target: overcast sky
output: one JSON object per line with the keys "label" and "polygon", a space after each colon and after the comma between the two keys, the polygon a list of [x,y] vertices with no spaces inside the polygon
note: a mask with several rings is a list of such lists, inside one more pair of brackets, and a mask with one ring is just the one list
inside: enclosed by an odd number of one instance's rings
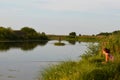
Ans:
{"label": "overcast sky", "polygon": [[0,0],[0,26],[9,27],[10,27],[13,29],[20,29],[25,26],[28,26],[33,28],[37,31],[40,32],[44,32],[48,34],[68,34],[71,32],[75,32],[78,34],[97,34],[101,32],[112,32],[112,31],[120,29],[120,0]]}

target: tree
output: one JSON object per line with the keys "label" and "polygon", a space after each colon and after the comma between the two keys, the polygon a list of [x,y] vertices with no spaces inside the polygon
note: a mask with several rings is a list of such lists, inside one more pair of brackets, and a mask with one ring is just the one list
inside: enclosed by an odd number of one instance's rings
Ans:
{"label": "tree", "polygon": [[48,38],[45,33],[46,32],[42,32],[41,35],[39,32],[39,39],[42,40],[48,40]]}
{"label": "tree", "polygon": [[16,38],[15,34],[11,28],[8,28],[0,27],[0,40],[12,40],[16,39]]}
{"label": "tree", "polygon": [[108,36],[112,34],[113,33],[104,32],[100,32],[102,33],[97,34],[97,36]]}
{"label": "tree", "polygon": [[20,30],[26,33],[37,33],[33,28],[25,27],[24,27]]}
{"label": "tree", "polygon": [[69,34],[70,39],[71,38],[75,38],[76,36],[76,32],[72,32],[70,33]]}
{"label": "tree", "polygon": [[116,34],[114,35],[119,34],[120,34],[120,30],[116,30],[118,31],[113,31],[112,34]]}
{"label": "tree", "polygon": [[24,27],[20,30],[26,34],[25,37],[27,39],[36,39],[38,37],[38,33],[32,28],[26,27]]}

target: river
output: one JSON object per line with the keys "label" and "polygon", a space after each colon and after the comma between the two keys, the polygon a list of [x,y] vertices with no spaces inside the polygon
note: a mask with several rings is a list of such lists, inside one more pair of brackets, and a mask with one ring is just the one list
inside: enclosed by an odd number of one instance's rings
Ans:
{"label": "river", "polygon": [[73,60],[79,60],[80,58],[79,56],[84,53],[87,47],[88,43],[82,42],[73,42],[61,41],[63,42],[67,45],[63,46],[55,46],[54,43],[58,41],[51,41],[47,42],[47,41],[45,42],[3,42],[5,43],[1,42],[0,45],[0,80],[37,80],[37,78],[43,70],[53,64],[57,64],[62,61]]}

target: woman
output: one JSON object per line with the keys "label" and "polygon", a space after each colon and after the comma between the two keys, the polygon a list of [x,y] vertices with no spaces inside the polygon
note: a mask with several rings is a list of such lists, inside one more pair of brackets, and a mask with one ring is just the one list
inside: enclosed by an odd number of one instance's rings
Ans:
{"label": "woman", "polygon": [[105,62],[112,61],[113,61],[113,57],[110,53],[110,49],[104,48],[102,51],[105,56]]}

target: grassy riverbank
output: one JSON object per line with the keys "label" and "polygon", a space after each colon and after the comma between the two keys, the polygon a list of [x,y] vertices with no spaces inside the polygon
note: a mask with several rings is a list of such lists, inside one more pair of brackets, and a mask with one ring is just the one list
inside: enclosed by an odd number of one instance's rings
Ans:
{"label": "grassy riverbank", "polygon": [[[81,55],[81,60],[76,62],[75,61],[71,61],[63,62],[57,65],[54,65],[47,69],[42,73],[42,80],[120,80],[120,44],[119,46],[120,42],[120,38],[119,35],[112,35],[108,37],[105,38],[107,39],[101,40],[101,41],[99,45],[90,45],[84,55]],[[114,62],[110,62],[103,64],[102,62],[104,61],[104,57],[101,52],[103,47],[105,47],[110,48],[112,56],[113,54],[114,56]]]}
{"label": "grassy riverbank", "polygon": [[60,40],[73,41],[86,42],[98,42],[106,37],[107,36],[95,36],[87,35],[77,36],[73,37],[73,38],[68,35],[47,35],[50,40]]}

